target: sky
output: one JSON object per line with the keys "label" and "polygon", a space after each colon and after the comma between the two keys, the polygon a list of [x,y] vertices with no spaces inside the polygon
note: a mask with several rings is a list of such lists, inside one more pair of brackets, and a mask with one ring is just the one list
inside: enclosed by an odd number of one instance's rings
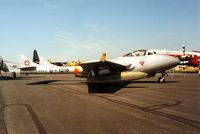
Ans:
{"label": "sky", "polygon": [[194,49],[200,50],[200,0],[0,0],[0,56],[7,60],[14,61],[19,60],[19,54],[21,53],[32,59],[32,54],[34,49],[38,50],[39,55],[53,61],[75,61],[80,60],[84,61],[89,60],[99,59],[102,53],[107,53],[107,58],[109,59],[117,57],[137,49],[150,49],[154,48],[158,49],[181,50],[183,43],[186,47],[186,50],[190,51]]}

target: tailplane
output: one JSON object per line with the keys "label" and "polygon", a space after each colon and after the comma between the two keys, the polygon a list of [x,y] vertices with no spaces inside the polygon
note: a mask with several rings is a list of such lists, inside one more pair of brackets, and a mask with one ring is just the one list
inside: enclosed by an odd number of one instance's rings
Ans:
{"label": "tailplane", "polygon": [[40,57],[40,65],[43,65],[53,67],[59,67],[55,65],[50,63],[49,61],[42,57]]}

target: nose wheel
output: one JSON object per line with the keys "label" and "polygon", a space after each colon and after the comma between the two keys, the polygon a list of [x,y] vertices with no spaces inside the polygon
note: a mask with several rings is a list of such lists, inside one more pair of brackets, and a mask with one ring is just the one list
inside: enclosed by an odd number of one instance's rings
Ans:
{"label": "nose wheel", "polygon": [[165,77],[166,73],[165,72],[160,74],[162,75],[162,76],[158,78],[158,83],[165,83]]}
{"label": "nose wheel", "polygon": [[163,77],[159,77],[158,79],[158,83],[165,83],[165,78]]}

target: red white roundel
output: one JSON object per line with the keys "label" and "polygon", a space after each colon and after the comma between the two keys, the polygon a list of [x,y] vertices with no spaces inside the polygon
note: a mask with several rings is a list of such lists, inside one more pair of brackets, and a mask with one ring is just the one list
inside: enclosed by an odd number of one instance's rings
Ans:
{"label": "red white roundel", "polygon": [[24,63],[25,66],[29,66],[30,65],[30,61],[26,60]]}

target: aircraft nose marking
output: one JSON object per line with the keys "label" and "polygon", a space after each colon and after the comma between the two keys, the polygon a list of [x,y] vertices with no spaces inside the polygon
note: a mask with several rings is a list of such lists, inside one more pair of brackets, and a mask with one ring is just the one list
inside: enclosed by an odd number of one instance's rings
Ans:
{"label": "aircraft nose marking", "polygon": [[139,61],[142,66],[144,65],[145,61]]}

